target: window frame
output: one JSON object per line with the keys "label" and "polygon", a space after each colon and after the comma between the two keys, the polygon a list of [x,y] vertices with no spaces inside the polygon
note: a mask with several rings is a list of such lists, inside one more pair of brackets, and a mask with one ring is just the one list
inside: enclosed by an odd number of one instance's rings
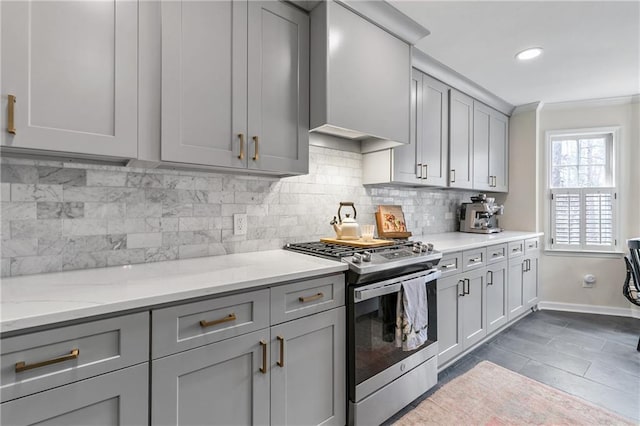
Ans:
{"label": "window frame", "polygon": [[[619,172],[620,168],[620,152],[619,148],[620,132],[620,126],[574,129],[550,130],[545,131],[545,201],[545,231],[547,236],[545,251],[563,253],[589,254],[594,253],[621,253],[620,243],[620,235],[621,217],[619,205],[620,201],[618,196],[620,188]],[[579,187],[575,188],[565,187],[551,188],[553,169],[552,161],[553,157],[552,146],[553,140],[564,137],[584,138],[586,136],[601,136],[610,135],[610,149],[607,149],[607,168],[611,169],[611,186],[599,187]],[[585,191],[591,190],[607,192],[613,192],[612,219],[613,244],[609,246],[590,245],[586,244],[585,237],[584,195]],[[555,234],[554,205],[552,198],[553,192],[558,193],[564,192],[580,194],[580,205],[582,222],[580,228],[580,245],[557,244],[553,240]]]}

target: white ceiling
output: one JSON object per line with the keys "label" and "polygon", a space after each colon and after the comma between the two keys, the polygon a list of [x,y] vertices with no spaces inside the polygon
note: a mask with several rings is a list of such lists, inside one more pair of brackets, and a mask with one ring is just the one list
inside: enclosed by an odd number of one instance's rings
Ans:
{"label": "white ceiling", "polygon": [[[640,93],[640,1],[429,1],[387,0],[394,6],[430,30],[431,34],[416,44],[418,48],[498,96],[515,105],[521,105],[537,101],[556,102],[624,96]],[[526,63],[517,61],[514,56],[519,51],[532,46],[544,47],[544,54],[538,58]]]}

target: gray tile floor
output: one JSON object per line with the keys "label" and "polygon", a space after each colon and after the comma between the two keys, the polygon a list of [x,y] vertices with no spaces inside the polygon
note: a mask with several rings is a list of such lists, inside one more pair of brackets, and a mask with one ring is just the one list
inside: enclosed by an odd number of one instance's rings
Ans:
{"label": "gray tile floor", "polygon": [[464,373],[484,359],[556,388],[627,417],[631,420],[640,423],[640,352],[636,351],[640,330],[640,319],[600,315],[551,311],[536,311],[493,338],[439,374],[438,384],[384,424],[389,424],[398,419],[451,379]]}

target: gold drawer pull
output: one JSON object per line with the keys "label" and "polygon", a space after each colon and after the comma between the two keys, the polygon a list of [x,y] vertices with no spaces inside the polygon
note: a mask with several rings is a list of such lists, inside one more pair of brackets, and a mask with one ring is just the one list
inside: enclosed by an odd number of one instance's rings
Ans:
{"label": "gold drawer pull", "polygon": [[264,340],[260,340],[260,344],[262,348],[262,365],[259,369],[261,373],[266,374],[267,372],[267,342]]}
{"label": "gold drawer pull", "polygon": [[299,297],[299,301],[302,303],[304,303],[312,301],[323,298],[324,296],[322,292],[320,292],[316,294],[315,295],[303,297]]}
{"label": "gold drawer pull", "polygon": [[208,327],[227,322],[229,322],[233,321],[237,319],[235,313],[232,313],[223,318],[211,321],[202,320],[199,322],[200,326],[204,328]]}
{"label": "gold drawer pull", "polygon": [[14,120],[15,116],[14,111],[16,101],[16,97],[13,95],[8,95],[8,108],[7,127],[7,132],[15,135],[16,134],[16,130]]}
{"label": "gold drawer pull", "polygon": [[253,136],[254,145],[255,149],[254,153],[253,160],[256,161],[259,159],[259,140],[258,136]]}
{"label": "gold drawer pull", "polygon": [[245,138],[243,133],[239,133],[238,135],[240,142],[240,149],[238,157],[241,160],[245,159],[244,158],[244,152]]}
{"label": "gold drawer pull", "polygon": [[76,348],[71,350],[69,354],[56,358],[35,363],[27,365],[24,361],[17,362],[15,365],[15,372],[17,373],[33,369],[50,365],[76,359],[79,357],[79,349]]}
{"label": "gold drawer pull", "polygon": [[277,360],[277,365],[281,367],[284,367],[284,342],[285,340],[283,336],[277,336],[277,340],[279,341],[280,345],[280,357],[278,362]]}

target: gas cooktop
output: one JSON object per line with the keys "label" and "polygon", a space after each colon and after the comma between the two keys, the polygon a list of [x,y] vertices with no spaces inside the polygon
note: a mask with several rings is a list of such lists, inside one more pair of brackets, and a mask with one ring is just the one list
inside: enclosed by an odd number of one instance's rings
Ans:
{"label": "gas cooktop", "polygon": [[394,240],[394,244],[375,248],[362,248],[336,244],[320,242],[295,243],[287,244],[284,248],[292,251],[344,262],[349,264],[349,269],[359,274],[372,273],[420,263],[433,262],[434,265],[443,255],[438,251],[434,250],[432,245],[418,241]]}

